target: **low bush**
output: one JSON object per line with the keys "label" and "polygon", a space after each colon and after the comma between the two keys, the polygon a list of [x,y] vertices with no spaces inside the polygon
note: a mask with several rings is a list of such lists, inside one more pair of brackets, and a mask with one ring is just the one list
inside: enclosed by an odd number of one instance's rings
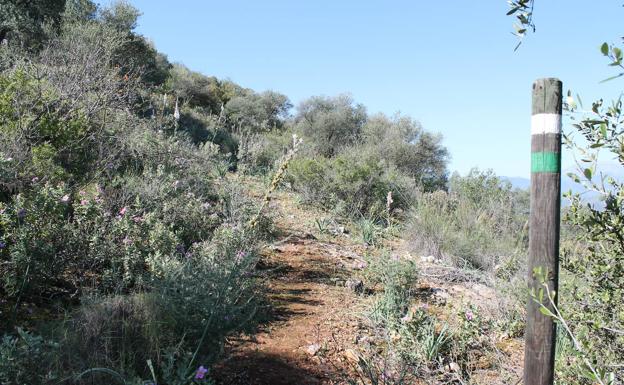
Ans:
{"label": "low bush", "polygon": [[406,209],[416,188],[414,183],[411,179],[381,160],[376,154],[362,153],[359,148],[353,148],[331,159],[323,158],[300,158],[294,159],[289,167],[286,182],[290,184],[294,190],[300,194],[305,202],[316,204],[335,211],[340,214],[352,217],[367,217],[378,218],[382,217],[387,209],[387,198],[389,191],[395,200],[391,209]]}
{"label": "low bush", "polygon": [[58,361],[57,357],[60,352],[59,345],[22,329],[18,327],[16,335],[4,335],[0,342],[0,383],[5,384],[31,384],[36,385],[40,384],[55,383],[62,379],[58,376],[58,368],[54,366]]}
{"label": "low bush", "polygon": [[[92,19],[64,26],[37,55],[16,59],[0,71],[0,306],[0,331],[4,337],[0,346],[0,384],[50,384],[64,381],[80,384],[121,382],[143,384],[145,380],[164,385],[190,384],[199,366],[209,367],[219,355],[226,335],[251,329],[262,306],[261,288],[254,274],[258,245],[271,234],[271,222],[233,179],[225,177],[238,145],[227,131],[217,129],[215,120],[198,106],[177,118],[167,105],[150,115],[147,105],[157,100],[171,101],[158,90],[139,82],[138,68],[115,66],[118,52],[126,46],[128,34],[119,30],[117,11],[135,15],[126,3]],[[200,90],[209,95],[210,83]],[[222,141],[215,134],[227,132]]]}
{"label": "low bush", "polygon": [[273,131],[263,134],[249,134],[243,136],[239,147],[238,158],[238,169],[243,172],[254,175],[265,175],[276,168],[280,159],[285,155],[292,140],[292,135],[288,132]]}
{"label": "low bush", "polygon": [[[253,278],[256,257],[251,234],[226,226],[219,229],[212,241],[197,244],[182,256],[177,255],[163,256],[151,260],[151,277],[148,290],[124,295],[94,296],[83,298],[81,307],[57,327],[53,334],[61,348],[54,361],[67,373],[83,373],[82,381],[110,378],[110,372],[88,371],[94,368],[108,368],[124,379],[157,377],[158,383],[169,384],[176,382],[162,381],[178,372],[182,385],[200,364],[208,368],[220,354],[225,335],[234,331],[251,330],[261,311],[263,300],[259,293],[259,282]],[[170,373],[174,364],[174,373]]]}
{"label": "low bush", "polygon": [[453,381],[469,379],[472,372],[479,369],[479,361],[495,350],[489,332],[495,324],[481,315],[477,308],[470,306],[464,306],[460,308],[436,308],[423,301],[423,293],[417,288],[418,270],[415,262],[395,255],[391,256],[385,255],[369,258],[364,274],[367,286],[379,289],[374,302],[366,318],[367,322],[373,333],[372,342],[361,344],[364,350],[358,361],[359,373],[362,383],[389,384],[405,384],[414,383],[417,379],[431,381]]}
{"label": "low bush", "polygon": [[514,274],[521,265],[513,262],[524,258],[528,240],[527,224],[528,214],[527,192],[514,190],[490,172],[480,172],[474,169],[467,177],[461,177],[456,175],[451,179],[450,192],[440,191],[420,194],[415,201],[406,235],[416,250],[439,257],[445,257],[456,265],[490,271],[504,267]]}

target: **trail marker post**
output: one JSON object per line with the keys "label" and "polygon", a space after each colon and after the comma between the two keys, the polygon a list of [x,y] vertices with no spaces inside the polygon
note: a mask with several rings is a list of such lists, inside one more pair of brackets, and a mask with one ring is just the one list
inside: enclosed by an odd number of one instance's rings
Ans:
{"label": "trail marker post", "polygon": [[[540,268],[547,273],[546,282],[551,292],[556,292],[558,285],[561,188],[561,125],[562,103],[562,81],[552,78],[547,78],[534,81],[532,95],[531,144],[531,175],[528,280],[529,288],[538,291],[541,286],[540,280],[534,276],[534,268]],[[552,385],[554,379],[556,325],[552,318],[541,313],[539,304],[529,297],[527,308],[527,317],[525,341],[524,385]],[[543,304],[552,310],[550,304]]]}

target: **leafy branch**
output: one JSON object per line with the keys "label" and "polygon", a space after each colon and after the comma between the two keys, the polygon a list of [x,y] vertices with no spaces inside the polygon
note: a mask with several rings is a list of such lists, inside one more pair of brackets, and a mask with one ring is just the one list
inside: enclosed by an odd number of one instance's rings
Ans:
{"label": "leafy branch", "polygon": [[539,309],[542,314],[553,319],[560,325],[561,325],[572,342],[575,350],[582,360],[586,370],[584,374],[587,378],[593,381],[597,381],[601,385],[615,385],[615,373],[602,370],[595,367],[589,359],[587,354],[558,307],[555,301],[556,291],[550,289],[548,282],[548,270],[538,267],[533,270],[534,277],[538,279],[540,286],[539,290],[532,289],[530,293],[532,300],[539,305]]}

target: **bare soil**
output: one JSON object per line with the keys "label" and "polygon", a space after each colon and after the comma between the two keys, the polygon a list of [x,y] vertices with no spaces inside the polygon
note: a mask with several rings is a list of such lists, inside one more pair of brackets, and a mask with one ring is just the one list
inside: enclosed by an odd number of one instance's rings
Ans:
{"label": "bare soil", "polygon": [[225,357],[215,368],[218,383],[224,385],[253,384],[257,385],[316,384],[341,384],[354,375],[354,364],[345,358],[344,352],[354,339],[358,329],[358,314],[366,300],[343,285],[350,275],[350,269],[359,263],[357,252],[363,247],[355,244],[346,237],[332,237],[331,241],[321,241],[311,234],[313,217],[310,212],[304,212],[285,195],[279,195],[271,205],[278,226],[282,233],[281,240],[266,248],[259,268],[266,273],[269,299],[271,306],[271,321],[262,326],[260,332],[251,336],[240,336],[228,340]]}
{"label": "bare soil", "polygon": [[[232,337],[226,343],[224,358],[216,365],[213,375],[219,385],[292,385],[350,384],[359,383],[356,368],[358,359],[350,353],[357,352],[357,338],[366,333],[366,327],[361,324],[361,315],[370,304],[372,297],[360,294],[346,287],[345,283],[357,270],[366,249],[355,237],[348,234],[323,236],[315,229],[314,220],[326,214],[298,206],[291,195],[281,192],[273,200],[269,208],[282,235],[275,243],[266,247],[258,269],[265,273],[270,307],[270,320],[261,326],[257,334]],[[446,271],[440,273],[438,267],[422,263],[422,272],[433,271],[429,279],[425,273],[418,285],[424,293],[432,293],[438,290],[448,293],[451,307],[460,305],[466,301],[485,307],[497,307],[496,292],[481,283],[451,279]],[[521,375],[523,343],[516,339],[505,339],[496,344],[503,360],[496,363],[484,363],[484,369],[473,373],[471,384],[513,384]],[[389,246],[396,251],[401,253],[402,241]],[[432,298],[423,298],[427,303]]]}

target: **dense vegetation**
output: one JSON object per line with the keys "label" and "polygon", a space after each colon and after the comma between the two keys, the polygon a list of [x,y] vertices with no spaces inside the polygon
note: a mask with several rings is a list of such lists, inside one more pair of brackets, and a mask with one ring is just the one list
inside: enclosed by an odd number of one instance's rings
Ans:
{"label": "dense vegetation", "polygon": [[[272,91],[258,93],[229,81],[196,73],[179,64],[173,64],[134,30],[139,12],[124,1],[102,9],[89,0],[40,0],[32,2],[0,1],[0,257],[0,333],[0,382],[4,384],[117,381],[132,383],[186,384],[201,378],[220,353],[225,335],[251,329],[263,314],[262,289],[255,270],[259,243],[271,236],[271,222],[230,174],[235,171],[263,176],[277,168],[290,147],[293,133],[302,136],[307,146],[293,161],[286,182],[307,199],[328,206],[339,206],[343,215],[374,215],[385,205],[387,191],[407,197],[417,184],[429,190],[444,185],[447,155],[438,138],[423,131],[417,123],[406,117],[370,116],[348,96],[309,98],[291,115],[292,105],[286,96]],[[384,132],[393,151],[387,151],[371,138]]]}
{"label": "dense vegetation", "polygon": [[[418,378],[433,381],[468,381],[484,357],[499,354],[494,335],[517,339],[524,331],[528,196],[491,172],[474,169],[467,176],[447,175],[448,154],[440,136],[425,131],[415,119],[401,115],[370,114],[349,95],[313,96],[295,107],[286,96],[274,91],[259,92],[173,64],[134,29],[140,12],[124,1],[100,8],[90,0],[0,1],[0,356],[0,384],[110,383],[178,385],[211,381],[208,371],[220,356],[226,336],[253,330],[264,317],[263,283],[258,270],[259,250],[275,233],[266,205],[273,190],[282,189],[295,193],[301,204],[322,208],[334,217],[349,223],[368,250],[361,278],[374,295],[373,305],[362,318],[382,342],[358,362],[362,383],[399,384]],[[560,383],[592,383],[595,368],[603,385],[622,377],[623,335],[622,290],[622,183],[606,178],[607,185],[596,182],[594,166],[588,165],[576,179],[605,196],[605,207],[586,206],[577,195],[566,212],[560,321],[568,328],[561,331],[558,374]],[[416,260],[393,254],[386,242],[399,236],[407,240],[410,253],[442,267],[451,280],[483,283],[505,295],[490,315],[473,306],[449,307],[441,318],[419,305],[417,285],[421,271]],[[590,151],[605,147],[622,161],[621,101],[606,108],[598,101],[591,116],[582,118],[576,128],[590,144],[576,147],[594,161]],[[240,176],[266,182],[266,191],[250,192]],[[621,51],[607,45],[602,52],[621,66]],[[530,1],[511,2],[519,13]]]}

